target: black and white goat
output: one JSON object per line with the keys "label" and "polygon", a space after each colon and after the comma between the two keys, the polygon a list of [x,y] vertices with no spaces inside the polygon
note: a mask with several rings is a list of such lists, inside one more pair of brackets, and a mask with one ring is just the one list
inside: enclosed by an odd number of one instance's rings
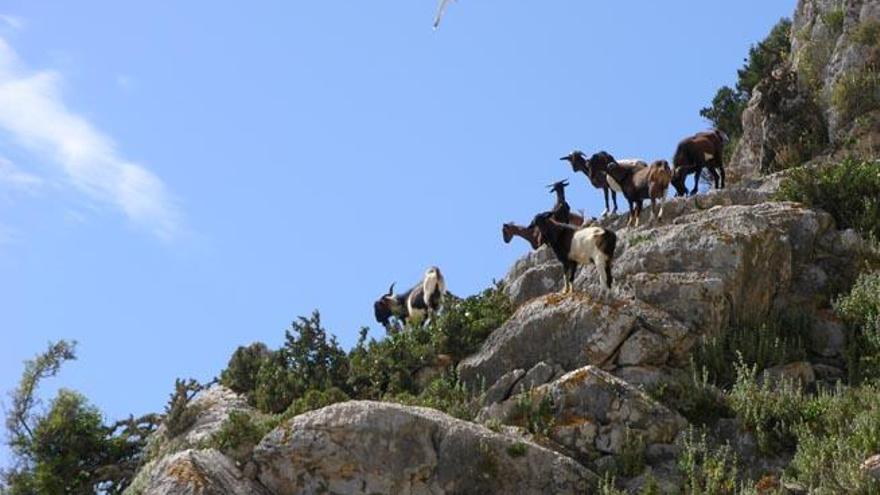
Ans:
{"label": "black and white goat", "polygon": [[563,264],[565,283],[562,293],[570,293],[573,289],[573,283],[578,266],[592,262],[596,265],[602,285],[610,289],[613,283],[612,270],[612,262],[617,240],[616,234],[611,230],[595,226],[579,228],[566,224],[562,224],[553,220],[551,211],[536,215],[534,223],[540,231],[544,243],[550,246],[557,258]]}
{"label": "black and white goat", "polygon": [[401,294],[394,294],[394,282],[390,287],[388,293],[380,297],[374,304],[374,313],[377,322],[385,326],[386,330],[392,329],[391,318],[396,318],[404,324],[421,324],[429,317],[440,310],[447,291],[445,280],[438,267],[433,266],[428,269],[420,282],[412,288]]}

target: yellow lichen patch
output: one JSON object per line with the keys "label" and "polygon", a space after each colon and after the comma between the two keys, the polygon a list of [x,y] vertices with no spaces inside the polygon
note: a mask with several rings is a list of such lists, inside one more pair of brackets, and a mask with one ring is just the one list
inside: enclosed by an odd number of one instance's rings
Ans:
{"label": "yellow lichen patch", "polygon": [[563,383],[564,386],[569,389],[578,387],[584,383],[590,375],[589,369],[580,369],[572,374],[568,375],[566,379]]}
{"label": "yellow lichen patch", "polygon": [[188,456],[173,464],[168,470],[169,476],[175,479],[180,485],[192,487],[196,493],[200,492],[208,486],[208,481],[203,473],[192,461]]}
{"label": "yellow lichen patch", "polygon": [[559,427],[572,427],[584,425],[594,423],[590,419],[585,417],[568,412],[562,415],[555,420],[554,426]]}

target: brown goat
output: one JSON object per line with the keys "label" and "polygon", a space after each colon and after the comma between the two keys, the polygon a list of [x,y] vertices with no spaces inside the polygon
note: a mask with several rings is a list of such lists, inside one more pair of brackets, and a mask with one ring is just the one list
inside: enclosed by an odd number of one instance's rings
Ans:
{"label": "brown goat", "polygon": [[[662,219],[663,205],[667,190],[672,179],[672,172],[666,160],[656,160],[649,166],[645,166],[643,162],[625,165],[616,163],[609,165],[607,175],[619,184],[630,206],[628,225],[638,226],[641,213],[643,200],[651,199],[652,219]],[[658,214],[656,204],[660,199],[660,208]]]}
{"label": "brown goat", "polygon": [[721,189],[725,188],[725,173],[723,163],[724,146],[730,141],[727,135],[718,129],[698,133],[683,140],[678,144],[673,161],[674,168],[672,182],[676,190],[676,196],[682,196],[687,194],[686,179],[690,174],[696,174],[693,188],[690,192],[691,196],[697,193],[700,178],[703,168],[707,168],[713,179],[715,189]]}
{"label": "brown goat", "polygon": [[[595,188],[603,190],[605,202],[605,209],[602,214],[604,216],[609,213],[616,213],[618,208],[616,198],[616,192],[606,180],[606,171],[609,164],[615,161],[613,157],[609,153],[602,151],[594,154],[588,159],[583,152],[575,150],[568,155],[560,158],[563,161],[568,161],[571,165],[574,172],[581,172],[585,174]],[[609,191],[611,196],[611,200],[613,204],[613,210],[610,209],[609,200]]]}

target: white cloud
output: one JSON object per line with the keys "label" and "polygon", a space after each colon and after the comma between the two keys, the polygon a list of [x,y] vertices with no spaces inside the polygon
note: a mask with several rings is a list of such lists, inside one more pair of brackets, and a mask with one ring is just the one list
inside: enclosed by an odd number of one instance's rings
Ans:
{"label": "white cloud", "polygon": [[0,14],[0,24],[4,24],[16,30],[20,30],[23,29],[25,24],[23,19],[16,16]]}
{"label": "white cloud", "polygon": [[12,162],[0,156],[0,186],[4,185],[15,189],[30,193],[34,192],[43,185],[43,179],[37,176],[25,172],[21,170]]}
{"label": "white cloud", "polygon": [[61,95],[61,76],[52,70],[33,71],[23,67],[14,50],[0,37],[0,131],[6,132],[18,145],[54,165],[72,186],[97,201],[117,207],[132,221],[165,240],[173,239],[180,229],[180,215],[174,200],[161,180],[146,168],[121,156],[111,138],[94,127],[90,122],[67,107]]}

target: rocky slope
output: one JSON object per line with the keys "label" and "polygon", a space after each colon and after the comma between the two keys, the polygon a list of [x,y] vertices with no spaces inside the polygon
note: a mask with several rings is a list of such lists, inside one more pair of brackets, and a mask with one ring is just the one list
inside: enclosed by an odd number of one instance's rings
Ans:
{"label": "rocky slope", "polygon": [[[652,225],[646,211],[640,228],[628,228],[622,215],[599,222],[617,231],[619,240],[613,271],[616,286],[610,291],[600,288],[594,267],[581,268],[573,295],[561,296],[562,269],[546,247],[530,253],[515,263],[504,280],[505,289],[518,309],[476,352],[458,363],[459,378],[472,389],[479,390],[479,413],[473,422],[462,421],[430,409],[364,401],[340,403],[285,420],[242,451],[222,451],[209,446],[233,410],[256,414],[241,397],[218,385],[204,392],[190,406],[196,416],[192,427],[172,438],[162,427],[151,442],[150,457],[126,493],[130,494],[485,493],[592,493],[600,472],[625,461],[636,438],[647,466],[640,475],[618,481],[629,490],[637,490],[650,474],[663,492],[676,493],[681,481],[675,458],[689,421],[645,394],[645,388],[669,382],[687,366],[695,345],[701,338],[722,335],[741,323],[765,321],[774,314],[795,308],[815,320],[807,338],[808,358],[766,370],[761,380],[797,379],[804,387],[842,376],[845,331],[828,309],[829,296],[852,284],[867,246],[853,230],[839,230],[829,214],[772,198],[781,177],[760,175],[780,151],[779,144],[796,140],[795,131],[804,132],[827,144],[851,139],[870,147],[877,127],[849,119],[833,103],[833,90],[846,75],[863,70],[871,48],[854,40],[859,27],[880,18],[880,2],[864,0],[800,0],[794,17],[793,63],[759,87],[743,118],[745,133],[735,153],[732,175],[738,179],[732,188],[668,202],[663,221]],[[754,441],[727,419],[715,425],[717,437],[729,439],[739,451],[754,450]],[[755,465],[755,473],[781,467],[766,459]],[[839,8],[842,16],[837,21],[827,14]]]}

